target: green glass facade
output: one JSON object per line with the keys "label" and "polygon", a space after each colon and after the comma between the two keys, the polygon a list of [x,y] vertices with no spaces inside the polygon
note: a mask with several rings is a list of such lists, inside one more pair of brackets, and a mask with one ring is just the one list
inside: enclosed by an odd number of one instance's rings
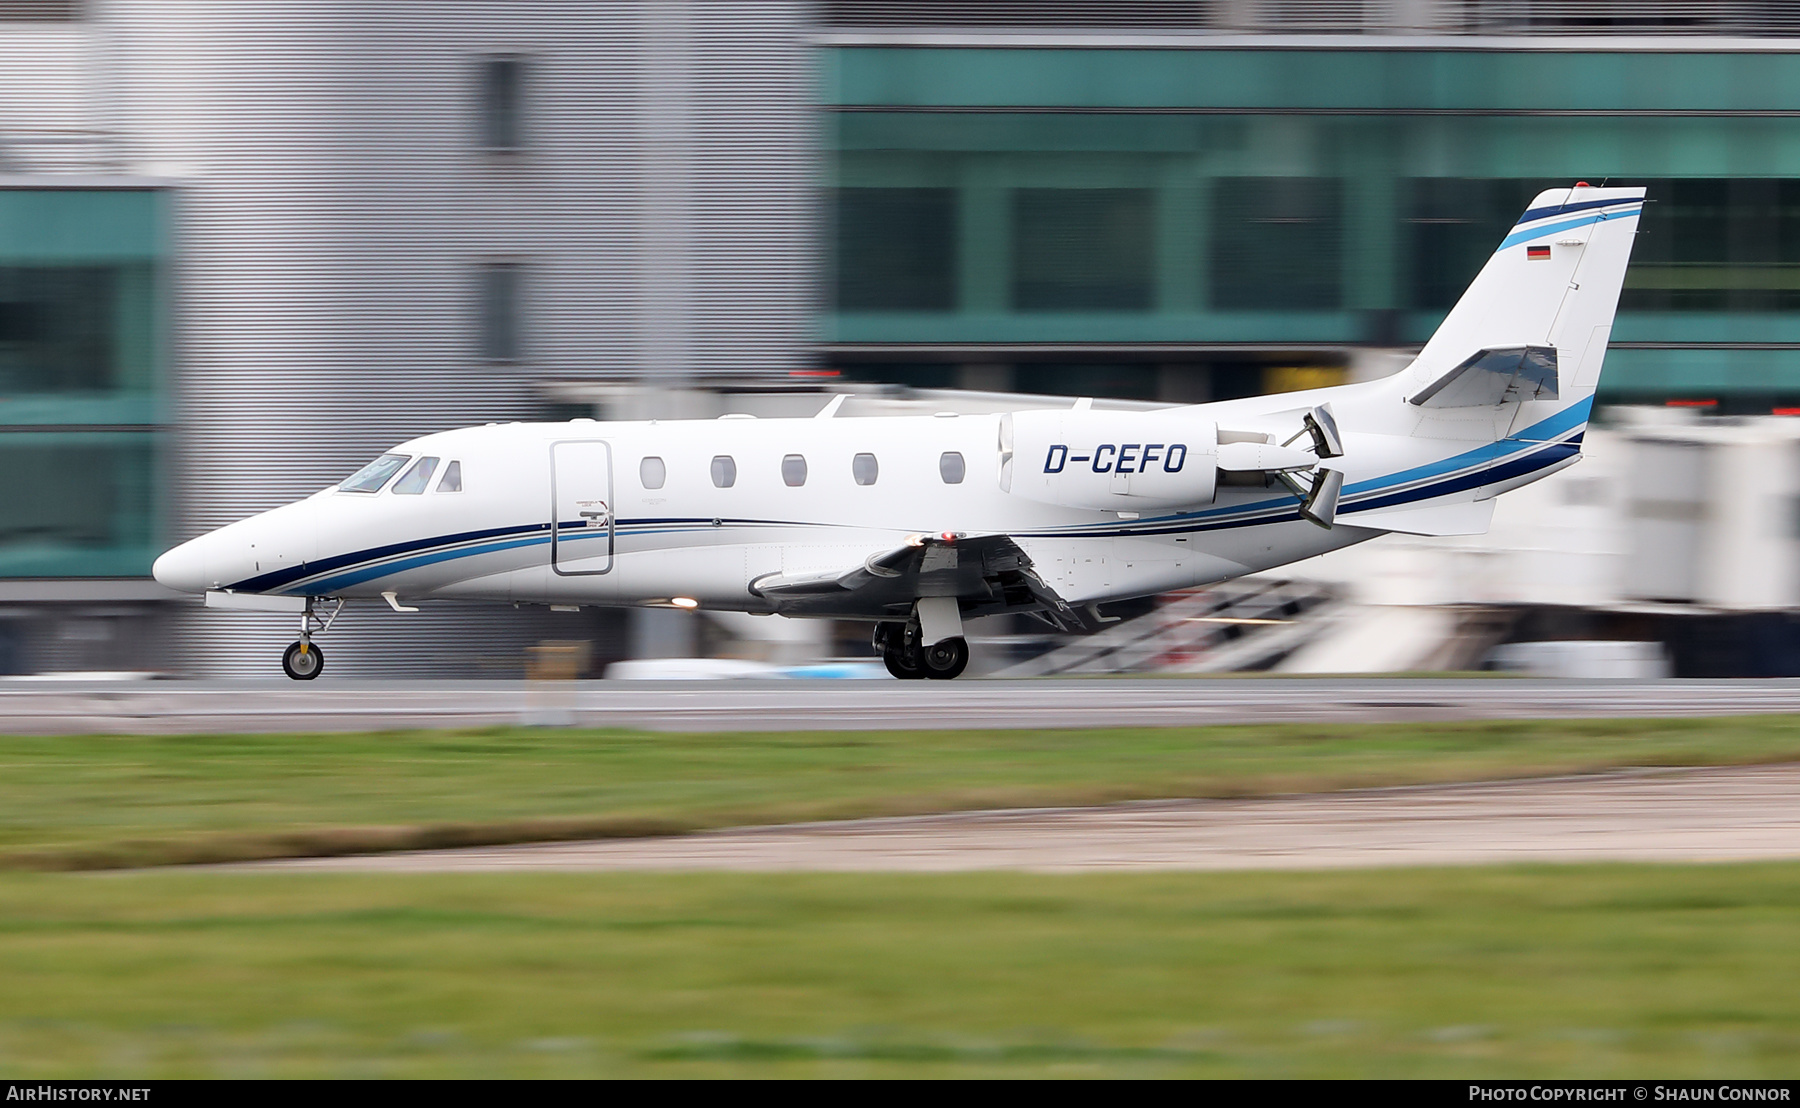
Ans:
{"label": "green glass facade", "polygon": [[164,366],[166,193],[158,189],[113,187],[0,187],[0,466],[9,479],[0,485],[0,577],[143,577],[158,551]]}
{"label": "green glass facade", "polygon": [[[879,350],[902,362],[909,346],[967,357],[1062,344],[1104,362],[1143,349],[1321,349],[1423,342],[1536,190],[1579,180],[1643,183],[1652,190],[1602,389],[1613,400],[1708,394],[1745,409],[1800,400],[1800,53],[1323,49],[1060,49],[833,47],[820,54],[833,245],[821,339],[832,352]],[[1040,387],[1036,367],[1013,385]]]}

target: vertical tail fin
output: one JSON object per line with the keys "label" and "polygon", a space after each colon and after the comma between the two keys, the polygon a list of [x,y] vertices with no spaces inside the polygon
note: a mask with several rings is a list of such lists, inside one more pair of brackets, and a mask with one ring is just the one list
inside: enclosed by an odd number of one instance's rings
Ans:
{"label": "vertical tail fin", "polygon": [[1555,396],[1560,409],[1589,403],[1597,385],[1646,190],[1642,188],[1597,188],[1580,185],[1539,193],[1401,379],[1413,398],[1480,352],[1519,348],[1554,348]]}

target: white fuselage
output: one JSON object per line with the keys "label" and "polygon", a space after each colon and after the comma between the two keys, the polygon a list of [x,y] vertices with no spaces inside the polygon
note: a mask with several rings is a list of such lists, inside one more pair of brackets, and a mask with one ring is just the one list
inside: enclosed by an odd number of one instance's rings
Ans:
{"label": "white fuselage", "polygon": [[[1340,524],[1327,530],[1298,518],[1296,498],[1280,487],[1219,487],[1210,503],[1183,508],[1091,509],[1037,502],[1001,487],[1000,416],[759,419],[489,425],[424,436],[393,448],[394,454],[459,462],[461,491],[396,492],[397,478],[373,494],[333,488],[185,543],[158,562],[157,577],[176,588],[315,596],[479,599],[562,605],[642,605],[688,597],[711,609],[773,611],[754,586],[759,579],[849,568],[917,533],[1007,534],[1028,554],[1040,578],[1073,605],[1200,585],[1302,559],[1369,538],[1386,529],[1375,517],[1358,526],[1359,510],[1485,498],[1573,460],[1581,426],[1548,440],[1495,444],[1495,414],[1421,438],[1420,415],[1382,382],[1356,385],[1152,413],[1201,426],[1286,437],[1311,403],[1332,402],[1346,430],[1346,497]],[[725,488],[713,478],[715,458],[729,458],[736,478]],[[874,455],[874,481],[858,484],[856,455]],[[1117,452],[1099,451],[1071,469],[1116,465]],[[961,482],[945,480],[945,454],[962,456]],[[1407,484],[1412,471],[1446,465],[1443,474]],[[852,608],[811,614],[878,617]],[[1494,473],[1501,455],[1527,463]],[[1020,457],[1014,466],[1040,468],[1046,459]],[[804,481],[794,471],[793,455],[805,460]],[[583,518],[577,502],[602,504]],[[1115,422],[1140,413],[1107,413]],[[1202,454],[1188,465],[1212,465]]]}

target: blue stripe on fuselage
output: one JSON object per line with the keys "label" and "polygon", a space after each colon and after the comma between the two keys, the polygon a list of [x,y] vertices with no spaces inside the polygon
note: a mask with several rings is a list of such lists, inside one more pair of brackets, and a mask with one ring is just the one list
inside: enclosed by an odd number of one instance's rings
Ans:
{"label": "blue stripe on fuselage", "polygon": [[1560,437],[1588,422],[1593,400],[1590,396],[1509,437],[1436,462],[1346,486],[1342,494],[1347,497],[1424,479],[1491,461],[1517,451],[1520,444],[1541,442]]}
{"label": "blue stripe on fuselage", "polygon": [[485,529],[423,539],[408,540],[321,559],[261,574],[229,586],[232,590],[251,592],[275,591],[304,578],[373,560],[453,544],[531,532],[548,532],[548,522],[528,525]]}

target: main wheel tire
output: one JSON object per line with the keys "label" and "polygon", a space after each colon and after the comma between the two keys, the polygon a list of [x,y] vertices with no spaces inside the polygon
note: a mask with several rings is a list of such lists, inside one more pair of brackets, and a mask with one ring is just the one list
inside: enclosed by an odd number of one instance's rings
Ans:
{"label": "main wheel tire", "polygon": [[921,666],[926,676],[933,679],[944,680],[954,679],[963,672],[969,662],[969,650],[965,639],[959,637],[943,640],[921,650]]}
{"label": "main wheel tire", "polygon": [[918,661],[916,653],[910,653],[897,650],[884,651],[882,656],[884,664],[891,675],[900,680],[916,680],[926,678],[926,673]]}
{"label": "main wheel tire", "polygon": [[288,677],[294,680],[313,680],[323,671],[324,657],[316,643],[307,643],[303,653],[301,641],[295,641],[285,651],[282,660],[283,669]]}

